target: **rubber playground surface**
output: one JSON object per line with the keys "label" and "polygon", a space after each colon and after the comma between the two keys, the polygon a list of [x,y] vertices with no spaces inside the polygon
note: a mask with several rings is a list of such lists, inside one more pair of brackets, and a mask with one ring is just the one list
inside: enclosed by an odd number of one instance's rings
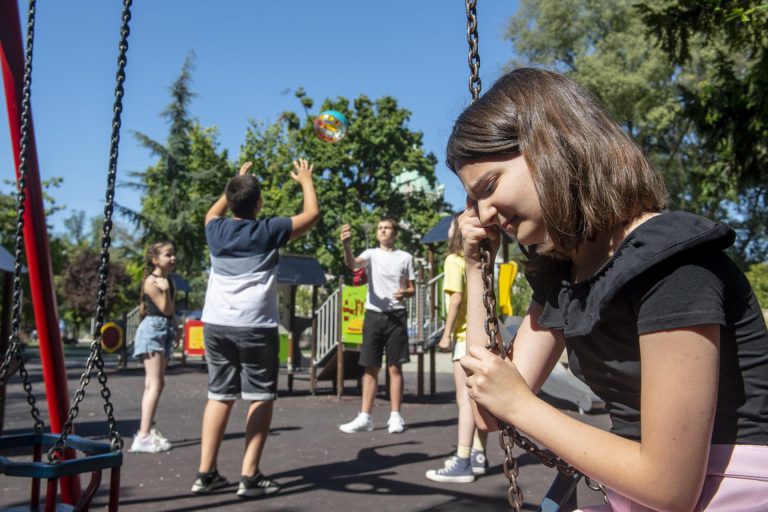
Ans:
{"label": "rubber playground surface", "polygon": [[[308,394],[308,373],[295,373],[293,393],[289,395],[286,374],[282,374],[270,435],[261,464],[262,471],[283,486],[277,494],[246,501],[235,496],[243,446],[245,403],[236,404],[219,454],[219,470],[232,484],[210,495],[199,496],[189,493],[198,465],[201,417],[206,400],[206,373],[204,364],[190,360],[185,367],[176,362],[169,367],[155,425],[175,446],[169,453],[137,454],[127,452],[139,422],[144,369],[133,359],[126,370],[117,370],[114,358],[106,357],[108,381],[120,433],[124,437],[126,449],[121,473],[120,510],[125,512],[218,510],[243,511],[308,511],[411,510],[416,511],[509,510],[506,498],[507,482],[502,470],[502,452],[495,433],[488,436],[489,473],[468,484],[438,483],[424,478],[427,469],[438,469],[456,449],[456,411],[452,375],[444,370],[451,366],[447,354],[439,354],[436,394],[417,397],[416,373],[405,367],[405,399],[402,412],[409,428],[402,434],[389,434],[386,428],[389,406],[381,385],[374,414],[374,431],[367,433],[343,434],[337,426],[352,419],[358,411],[360,396],[355,381],[347,380],[343,398],[337,399],[329,382],[321,381],[317,396]],[[519,481],[525,496],[524,510],[536,510],[556,472],[543,466],[534,457],[515,449],[520,469]],[[94,375],[87,389],[76,424],[77,435],[101,440],[108,434],[99,383]],[[33,423],[18,375],[8,385],[4,431],[5,435],[32,431]],[[1,475],[0,480],[0,509],[28,503],[29,480]],[[47,410],[39,363],[34,357],[27,363],[39,409],[47,423]],[[602,411],[580,415],[572,406],[552,401],[559,408],[590,423],[606,428],[609,420]],[[84,367],[83,358],[67,359],[67,373],[72,397]],[[580,506],[602,503],[602,495],[588,489],[582,480],[578,488]],[[90,510],[106,510],[108,478],[106,474]]]}

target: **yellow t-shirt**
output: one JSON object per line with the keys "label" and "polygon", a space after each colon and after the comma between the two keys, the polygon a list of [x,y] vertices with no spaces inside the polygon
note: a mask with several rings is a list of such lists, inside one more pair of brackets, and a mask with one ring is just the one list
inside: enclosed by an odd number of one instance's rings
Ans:
{"label": "yellow t-shirt", "polygon": [[454,339],[457,342],[466,342],[467,323],[466,319],[467,313],[466,274],[466,269],[464,257],[454,254],[449,254],[445,261],[443,287],[445,293],[444,308],[446,313],[450,300],[450,293],[462,293],[462,300],[453,331]]}

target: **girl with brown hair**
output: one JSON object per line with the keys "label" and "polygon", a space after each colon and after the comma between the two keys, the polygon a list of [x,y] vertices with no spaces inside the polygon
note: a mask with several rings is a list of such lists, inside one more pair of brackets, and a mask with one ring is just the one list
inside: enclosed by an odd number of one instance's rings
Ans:
{"label": "girl with brown hair", "polygon": [[[564,75],[536,69],[518,69],[507,74],[457,118],[447,149],[447,162],[467,190],[468,208],[460,218],[467,272],[469,354],[460,361],[468,373],[467,386],[477,408],[475,419],[481,428],[492,429],[498,418],[532,436],[581,472],[605,485],[609,511],[768,510],[768,333],[756,298],[746,278],[724,252],[735,240],[731,228],[685,212],[667,212],[664,182],[637,145],[608,117],[595,99]],[[517,238],[530,260],[525,273],[533,289],[533,299],[507,358],[485,349],[480,242],[489,238],[492,262],[498,249],[501,230]],[[565,347],[572,372],[605,401],[612,423],[610,433],[586,424],[555,409],[535,395]]]}
{"label": "girl with brown hair", "polygon": [[173,446],[160,432],[152,428],[153,422],[160,396],[164,387],[165,371],[176,342],[177,329],[175,323],[175,290],[170,275],[176,264],[175,248],[172,243],[163,241],[152,244],[147,251],[144,278],[142,282],[140,296],[140,313],[141,321],[136,332],[134,344],[134,356],[142,360],[145,370],[145,383],[141,406],[141,417],[139,430],[135,435],[131,448],[131,452],[154,453],[170,450]]}

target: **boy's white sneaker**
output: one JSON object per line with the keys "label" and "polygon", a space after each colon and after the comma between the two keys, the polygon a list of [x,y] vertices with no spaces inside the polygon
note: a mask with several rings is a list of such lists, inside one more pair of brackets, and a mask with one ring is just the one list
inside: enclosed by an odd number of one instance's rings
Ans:
{"label": "boy's white sneaker", "polygon": [[372,431],[373,427],[372,419],[370,415],[363,415],[361,412],[355,419],[348,423],[339,426],[339,430],[345,433],[352,433]]}
{"label": "boy's white sneaker", "polygon": [[405,422],[401,415],[391,416],[390,417],[387,423],[389,434],[402,433],[405,429]]}

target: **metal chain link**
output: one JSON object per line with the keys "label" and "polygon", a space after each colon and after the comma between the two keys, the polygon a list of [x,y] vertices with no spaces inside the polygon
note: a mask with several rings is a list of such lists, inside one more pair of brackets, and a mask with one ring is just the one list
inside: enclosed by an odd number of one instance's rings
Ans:
{"label": "metal chain link", "polygon": [[115,89],[107,190],[105,201],[103,230],[101,242],[101,264],[99,270],[99,283],[95,323],[90,351],[85,370],[80,379],[80,385],[74,396],[74,400],[60,437],[48,452],[48,462],[55,462],[62,459],[66,439],[79,412],[79,404],[85,396],[85,388],[90,381],[92,371],[94,366],[98,369],[97,378],[101,385],[101,395],[105,402],[104,407],[107,418],[112,451],[120,451],[123,447],[123,441],[117,429],[117,423],[114,417],[114,408],[110,401],[111,393],[107,385],[107,377],[104,371],[104,364],[101,353],[101,329],[104,323],[109,270],[109,251],[111,242],[112,217],[114,209],[114,195],[116,179],[122,108],[122,99],[124,94],[125,68],[127,61],[128,37],[130,33],[129,22],[131,18],[130,9],[133,0],[124,0],[123,5],[119,47],[118,66]]}
{"label": "metal chain link", "polygon": [[37,408],[28,373],[24,365],[24,361],[19,340],[19,332],[21,305],[21,278],[24,238],[24,222],[26,195],[29,139],[31,118],[30,111],[32,64],[35,16],[35,0],[30,0],[28,14],[23,81],[19,162],[17,189],[17,209],[15,259],[13,282],[13,296],[11,334],[9,338],[9,346],[3,359],[0,371],[0,387],[4,386],[8,377],[11,357],[15,357],[25,393],[35,425],[35,431],[40,434],[45,427]]}
{"label": "metal chain link", "polygon": [[[546,467],[555,468],[566,477],[580,474],[576,469],[550,451],[539,447],[527,437],[522,434],[513,426],[498,419],[500,431],[499,438],[501,446],[505,453],[504,468],[505,475],[509,481],[508,498],[510,505],[516,512],[520,512],[523,502],[523,494],[517,482],[518,466],[512,452],[515,443],[526,452],[535,456]],[[483,301],[486,309],[485,330],[489,337],[486,348],[493,350],[498,350],[502,358],[506,357],[507,353],[500,336],[496,335],[498,331],[498,320],[495,313],[495,299],[493,283],[493,267],[491,263],[490,240],[485,239],[480,243],[481,267],[481,272],[483,280]]]}
{"label": "metal chain link", "polygon": [[490,257],[490,239],[483,239],[480,244],[481,272],[483,283],[483,302],[486,312],[486,317],[484,321],[484,328],[489,340],[485,348],[491,350],[497,350],[502,359],[506,358],[507,353],[500,335],[498,319],[496,315],[496,302],[494,280],[493,264]]}
{"label": "metal chain link", "polygon": [[481,80],[479,76],[480,60],[478,49],[479,40],[477,26],[476,0],[465,0],[465,4],[467,17],[467,39],[469,46],[468,62],[471,72],[469,80],[469,88],[473,101],[477,100],[480,94],[481,88]]}
{"label": "metal chain link", "polygon": [[[536,457],[547,467],[554,468],[565,476],[581,475],[576,469],[547,449],[540,448],[527,437],[521,434],[515,427],[497,419],[500,430],[499,437],[500,445],[506,455],[503,464],[503,471],[509,482],[507,494],[509,504],[516,512],[520,512],[524,503],[523,492],[517,482],[519,467],[512,451],[515,444]],[[483,285],[483,303],[486,313],[484,328],[489,339],[484,348],[498,352],[502,359],[506,358],[508,350],[504,345],[499,332],[499,323],[496,313],[496,299],[494,291],[494,272],[489,239],[483,239],[480,243],[481,274]],[[478,49],[478,42],[476,0],[465,0],[467,19],[467,38],[470,50],[468,60],[470,69],[469,88],[473,102],[479,98],[481,90],[481,81],[479,75],[480,59]],[[587,484],[591,489],[605,492],[600,484],[594,484],[587,478]]]}

